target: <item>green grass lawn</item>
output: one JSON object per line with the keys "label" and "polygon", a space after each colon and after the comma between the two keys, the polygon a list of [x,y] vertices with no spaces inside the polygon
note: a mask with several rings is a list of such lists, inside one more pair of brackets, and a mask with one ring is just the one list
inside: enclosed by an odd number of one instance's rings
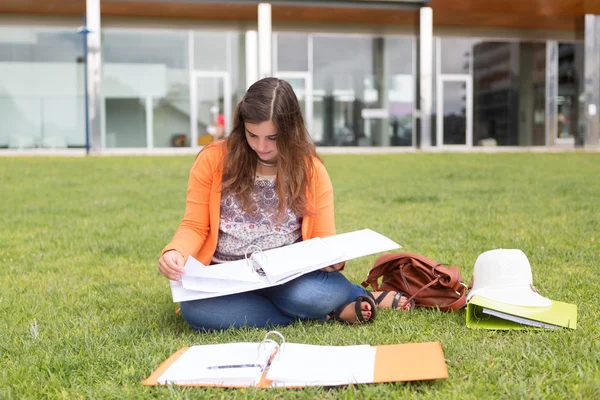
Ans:
{"label": "green grass lawn", "polygon": [[[375,324],[354,327],[335,323],[300,323],[280,329],[288,341],[325,345],[374,344],[441,341],[447,362],[450,379],[428,382],[383,384],[297,390],[224,389],[144,387],[140,383],[173,352],[185,345],[261,340],[266,331],[254,329],[198,335],[175,312],[168,285],[155,266],[160,251],[175,231],[183,212],[188,171],[194,156],[176,157],[0,158],[0,398],[231,398],[490,398],[600,398],[600,158],[599,154],[467,154],[332,155],[323,157],[334,184],[338,233],[369,227],[403,244],[404,250],[419,253],[441,262],[459,266],[467,282],[471,280],[475,260],[480,253],[495,248],[520,248],[527,254],[532,265],[535,285],[546,297],[579,305],[578,330],[501,332],[467,329],[463,310],[452,314],[422,309],[409,313],[381,312]],[[345,273],[353,282],[361,283],[377,256],[350,261]]]}

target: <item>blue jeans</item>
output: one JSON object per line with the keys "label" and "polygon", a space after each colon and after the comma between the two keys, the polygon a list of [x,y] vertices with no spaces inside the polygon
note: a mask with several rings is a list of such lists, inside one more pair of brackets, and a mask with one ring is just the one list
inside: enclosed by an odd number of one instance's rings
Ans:
{"label": "blue jeans", "polygon": [[254,291],[207,299],[188,301],[181,303],[181,314],[185,320],[193,329],[206,331],[245,327],[264,327],[288,325],[299,319],[304,320],[325,320],[327,315],[335,309],[354,300],[358,297],[367,293],[365,289],[348,281],[345,276],[338,272],[330,272],[314,271],[281,285]]}

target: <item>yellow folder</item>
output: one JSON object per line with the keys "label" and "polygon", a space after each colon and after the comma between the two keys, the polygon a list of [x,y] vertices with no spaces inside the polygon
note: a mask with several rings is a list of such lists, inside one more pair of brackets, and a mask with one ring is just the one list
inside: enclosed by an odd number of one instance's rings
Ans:
{"label": "yellow folder", "polygon": [[532,307],[516,306],[493,300],[478,295],[474,295],[467,305],[466,318],[467,327],[473,328],[494,329],[498,330],[521,329],[528,327],[533,329],[556,328],[564,327],[572,329],[576,329],[577,323],[577,305],[556,301],[552,301],[552,305],[547,307]]}
{"label": "yellow folder", "polygon": [[[442,379],[448,378],[448,373],[440,341],[426,343],[415,343],[388,345],[375,346],[375,352],[374,365],[370,366],[374,370],[372,382],[362,382],[366,383],[374,383]],[[165,361],[144,381],[142,385],[151,386],[160,385],[159,378],[191,347],[184,347],[173,354]],[[268,366],[262,373],[259,381],[254,386],[260,388],[269,388],[276,386],[266,378],[268,371]],[[238,387],[247,387],[236,385],[225,385],[221,383],[187,383],[177,385],[184,386]],[[340,383],[334,382],[329,383],[325,381],[321,386],[329,386],[340,385]],[[302,387],[305,385],[294,385],[289,387]],[[305,367],[310,368],[310,364]],[[271,360],[275,357],[274,353]]]}

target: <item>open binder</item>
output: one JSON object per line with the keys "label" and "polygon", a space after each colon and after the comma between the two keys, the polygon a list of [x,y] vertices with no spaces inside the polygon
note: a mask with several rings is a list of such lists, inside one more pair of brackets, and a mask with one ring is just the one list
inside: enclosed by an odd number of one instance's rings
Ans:
{"label": "open binder", "polygon": [[[142,384],[149,386],[174,384],[184,386],[244,387],[272,388],[279,387],[332,386],[354,384],[443,379],[449,377],[440,342],[435,342],[372,346],[368,345],[346,346],[327,346],[287,343],[281,334],[275,331],[267,332],[263,342],[237,343],[184,347],[172,355],[157,368]],[[269,338],[272,334],[281,338],[281,344]]]}
{"label": "open binder", "polygon": [[178,302],[222,296],[265,288],[285,283],[305,274],[339,262],[368,255],[400,248],[401,246],[388,238],[369,229],[356,231],[323,238],[315,238],[285,246],[264,251],[256,246],[250,246],[245,259],[207,266],[190,256],[186,262],[181,283],[173,281],[170,282],[174,302]]}
{"label": "open binder", "polygon": [[486,298],[475,294],[470,300],[467,306],[466,317],[466,323],[467,327],[499,330],[522,329],[526,327],[537,328],[552,329],[567,328],[576,329],[577,323],[577,305],[556,301],[552,301],[552,305],[547,307],[533,307],[517,306]]}

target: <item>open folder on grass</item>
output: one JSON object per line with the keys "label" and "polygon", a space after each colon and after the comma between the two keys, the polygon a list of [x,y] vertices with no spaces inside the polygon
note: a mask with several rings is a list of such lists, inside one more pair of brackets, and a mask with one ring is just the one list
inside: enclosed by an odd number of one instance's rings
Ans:
{"label": "open folder on grass", "polygon": [[467,306],[466,317],[467,327],[474,328],[494,329],[498,330],[521,329],[528,327],[551,329],[558,329],[563,327],[576,329],[577,323],[577,305],[554,301],[552,301],[552,305],[547,307],[529,307],[512,305],[476,295],[471,298]]}
{"label": "open folder on grass", "polygon": [[440,342],[416,343],[375,346],[366,345],[344,346],[323,346],[282,342],[281,346],[273,340],[266,339],[260,343],[237,343],[193,346],[180,349],[159,366],[142,384],[147,385],[215,386],[222,387],[257,387],[261,388],[282,387],[327,386],[367,383],[443,379],[449,376]]}
{"label": "open folder on grass", "polygon": [[241,260],[206,266],[190,256],[186,263],[181,283],[171,281],[173,301],[177,302],[216,297],[260,289],[285,283],[305,274],[339,262],[368,255],[400,248],[401,246],[383,235],[368,229],[336,235],[325,238],[316,238],[273,249],[263,251],[257,248],[250,248],[246,258]]}

